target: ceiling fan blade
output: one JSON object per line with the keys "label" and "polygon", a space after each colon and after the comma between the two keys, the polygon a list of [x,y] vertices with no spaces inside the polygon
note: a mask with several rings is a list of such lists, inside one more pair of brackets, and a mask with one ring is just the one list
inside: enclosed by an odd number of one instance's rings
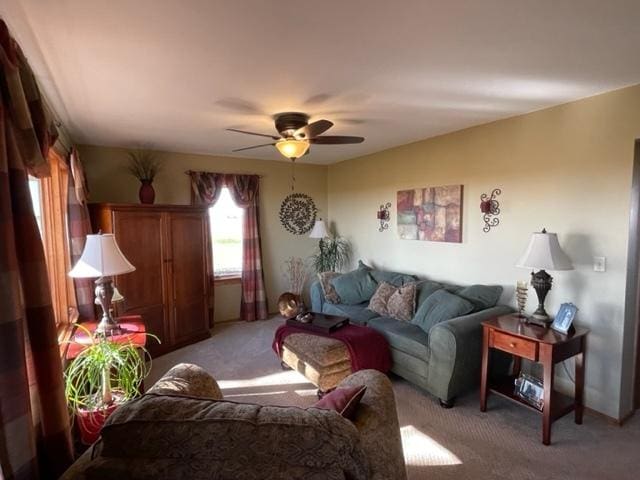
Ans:
{"label": "ceiling fan blade", "polygon": [[276,144],[274,143],[266,143],[268,144],[263,144],[247,147],[236,149],[232,150],[232,152],[236,152],[253,149],[262,147],[267,146],[273,146]]}
{"label": "ceiling fan blade", "polygon": [[298,139],[310,139],[322,134],[323,133],[333,126],[333,123],[327,120],[318,120],[298,129],[294,132],[293,136]]}
{"label": "ceiling fan blade", "polygon": [[236,129],[230,128],[227,129],[227,131],[252,135],[270,138],[274,140],[278,140],[282,137],[272,135],[264,134],[253,132]]}
{"label": "ceiling fan blade", "polygon": [[315,138],[310,139],[309,142],[313,144],[356,144],[361,143],[365,140],[363,137],[351,136],[320,136]]}

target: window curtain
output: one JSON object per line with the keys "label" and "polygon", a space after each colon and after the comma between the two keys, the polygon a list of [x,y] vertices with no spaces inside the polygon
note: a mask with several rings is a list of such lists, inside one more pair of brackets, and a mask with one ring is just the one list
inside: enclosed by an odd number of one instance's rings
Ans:
{"label": "window curtain", "polygon": [[32,207],[27,174],[41,177],[49,172],[46,157],[56,133],[38,90],[35,80],[21,51],[11,36],[5,23],[0,18],[0,476],[7,480],[47,478],[57,478],[72,461],[72,449],[68,413],[65,401],[62,370],[43,246]]}
{"label": "window curtain", "polygon": [[242,175],[201,172],[190,172],[192,187],[193,203],[213,206],[219,197],[222,187],[227,186],[233,199],[239,207],[244,209],[243,238],[243,266],[241,280],[241,301],[240,316],[241,320],[251,321],[268,319],[268,312],[261,257],[261,247],[259,231],[259,175]]}
{"label": "window curtain", "polygon": [[[67,221],[69,244],[71,259],[71,265],[75,265],[82,253],[87,235],[92,233],[89,213],[87,205],[88,189],[83,167],[77,149],[73,148],[69,156],[69,168],[72,174],[68,175],[67,210]],[[95,319],[94,298],[94,285],[92,279],[74,278],[73,282],[76,304],[80,321]]]}

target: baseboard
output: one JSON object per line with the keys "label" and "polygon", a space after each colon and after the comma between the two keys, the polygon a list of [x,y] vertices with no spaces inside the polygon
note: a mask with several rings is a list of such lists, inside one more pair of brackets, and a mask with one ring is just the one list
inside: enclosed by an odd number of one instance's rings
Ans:
{"label": "baseboard", "polygon": [[619,419],[610,416],[596,410],[592,409],[588,407],[584,407],[584,410],[587,414],[604,419],[604,420],[613,425],[621,427],[634,415],[635,411],[631,411]]}

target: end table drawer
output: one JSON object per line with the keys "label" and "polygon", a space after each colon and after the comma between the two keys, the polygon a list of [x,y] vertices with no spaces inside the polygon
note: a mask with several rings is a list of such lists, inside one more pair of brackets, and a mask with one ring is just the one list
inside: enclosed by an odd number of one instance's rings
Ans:
{"label": "end table drawer", "polygon": [[490,346],[492,347],[530,360],[537,361],[537,346],[536,342],[531,341],[492,330],[490,334]]}

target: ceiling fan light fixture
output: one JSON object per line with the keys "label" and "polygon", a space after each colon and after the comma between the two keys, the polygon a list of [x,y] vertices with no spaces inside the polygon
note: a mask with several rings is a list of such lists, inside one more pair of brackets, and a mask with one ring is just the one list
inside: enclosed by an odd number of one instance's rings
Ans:
{"label": "ceiling fan light fixture", "polygon": [[307,140],[287,139],[282,139],[276,142],[275,146],[282,155],[289,159],[294,160],[302,156],[306,153],[309,148],[309,143]]}

